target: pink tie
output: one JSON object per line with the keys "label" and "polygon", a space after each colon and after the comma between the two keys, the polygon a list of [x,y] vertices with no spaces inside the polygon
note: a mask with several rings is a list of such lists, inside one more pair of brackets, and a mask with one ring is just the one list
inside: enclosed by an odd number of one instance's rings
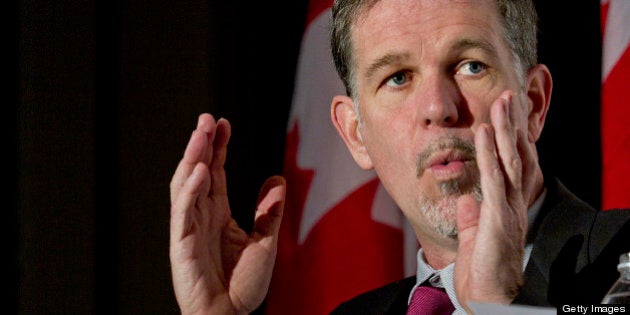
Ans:
{"label": "pink tie", "polygon": [[444,289],[430,286],[418,286],[413,294],[413,296],[406,315],[441,315],[452,314],[455,308]]}

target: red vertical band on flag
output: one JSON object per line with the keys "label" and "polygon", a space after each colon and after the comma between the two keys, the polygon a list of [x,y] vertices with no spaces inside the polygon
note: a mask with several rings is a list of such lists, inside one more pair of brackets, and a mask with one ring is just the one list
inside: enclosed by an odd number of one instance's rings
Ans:
{"label": "red vertical band on flag", "polygon": [[601,8],[603,43],[601,106],[602,168],[602,208],[606,209],[630,207],[630,87],[630,1],[622,0],[602,1]]}

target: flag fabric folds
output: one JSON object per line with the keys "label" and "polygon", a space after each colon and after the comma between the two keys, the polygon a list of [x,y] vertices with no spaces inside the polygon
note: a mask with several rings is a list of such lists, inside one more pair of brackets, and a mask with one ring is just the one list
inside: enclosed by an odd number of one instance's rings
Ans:
{"label": "flag fabric folds", "polygon": [[602,209],[623,208],[630,208],[630,1],[624,0],[601,0],[601,13],[603,45],[602,60],[601,121],[602,156]]}
{"label": "flag fabric folds", "polygon": [[329,47],[329,35],[332,0],[312,0],[310,4],[297,67],[293,100],[287,128],[286,144],[283,174],[287,181],[287,198],[280,233],[276,264],[265,308],[266,313],[275,315],[288,314],[327,314],[340,303],[361,293],[414,273],[417,242],[401,212],[382,187],[374,172],[360,169],[353,159],[330,120],[330,106],[333,96],[346,93],[335,71]]}

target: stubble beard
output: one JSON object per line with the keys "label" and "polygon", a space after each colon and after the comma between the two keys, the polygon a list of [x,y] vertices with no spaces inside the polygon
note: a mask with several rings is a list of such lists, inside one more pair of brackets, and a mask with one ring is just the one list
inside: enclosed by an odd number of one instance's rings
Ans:
{"label": "stubble beard", "polygon": [[451,180],[440,183],[440,192],[442,197],[438,199],[432,199],[422,196],[421,201],[420,211],[429,222],[429,224],[439,236],[446,238],[457,238],[458,233],[456,221],[457,200],[460,196],[468,194],[472,195],[478,202],[482,202],[482,197],[481,186],[477,178],[472,185],[466,189],[462,189],[460,182],[456,180]]}
{"label": "stubble beard", "polygon": [[473,162],[475,170],[471,172],[466,173],[473,178],[458,178],[440,182],[439,185],[439,197],[431,197],[426,194],[420,195],[420,211],[428,221],[435,233],[444,238],[457,238],[458,233],[456,221],[457,199],[466,194],[472,195],[479,203],[483,200],[479,175],[477,171],[475,156],[475,148],[473,142],[450,136],[439,140],[425,150],[418,158],[418,174],[422,173],[424,166],[424,160],[431,156],[435,151],[450,148],[460,150]]}

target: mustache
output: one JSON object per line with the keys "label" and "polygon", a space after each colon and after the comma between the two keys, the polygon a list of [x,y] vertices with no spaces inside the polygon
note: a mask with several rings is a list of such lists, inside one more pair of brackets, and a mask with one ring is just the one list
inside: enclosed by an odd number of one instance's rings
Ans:
{"label": "mustache", "polygon": [[476,152],[474,142],[466,140],[453,136],[447,136],[438,139],[432,143],[420,153],[418,155],[416,163],[417,172],[418,176],[422,174],[423,170],[430,166],[429,163],[431,157],[437,152],[445,150],[452,150],[457,152],[460,157],[473,161],[476,161]]}

